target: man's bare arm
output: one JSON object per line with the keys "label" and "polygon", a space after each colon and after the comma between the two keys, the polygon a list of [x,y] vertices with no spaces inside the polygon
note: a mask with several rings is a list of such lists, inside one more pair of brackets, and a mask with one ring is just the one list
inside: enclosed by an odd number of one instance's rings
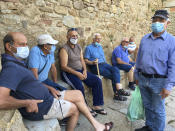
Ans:
{"label": "man's bare arm", "polygon": [[51,65],[51,70],[50,68],[51,71],[52,79],[56,84],[57,80],[57,70],[55,64],[55,63]]}
{"label": "man's bare arm", "polygon": [[120,64],[124,64],[131,65],[123,61],[119,58],[116,58],[117,63]]}
{"label": "man's bare arm", "polygon": [[37,80],[38,78],[38,68],[31,68],[31,70],[36,78]]}
{"label": "man's bare arm", "polygon": [[38,108],[37,104],[43,102],[43,100],[20,100],[15,98],[11,96],[10,95],[10,89],[9,89],[5,87],[0,87],[0,109],[15,109],[25,107],[28,113],[29,112],[38,112]]}
{"label": "man's bare arm", "polygon": [[88,70],[86,69],[86,65],[84,60],[82,50],[80,56],[80,57],[83,68],[84,71]]}

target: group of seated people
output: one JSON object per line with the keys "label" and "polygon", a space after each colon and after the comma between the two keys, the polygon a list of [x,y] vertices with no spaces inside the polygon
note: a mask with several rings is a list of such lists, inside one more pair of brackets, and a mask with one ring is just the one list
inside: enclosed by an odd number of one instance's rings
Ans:
{"label": "group of seated people", "polygon": [[[125,37],[119,46],[115,48],[112,54],[112,65],[107,63],[105,57],[100,41],[102,39],[99,33],[94,34],[92,44],[88,45],[85,50],[84,55],[82,49],[78,43],[78,34],[76,28],[72,28],[67,31],[67,42],[59,51],[59,55],[62,79],[75,90],[68,90],[57,83],[57,70],[55,64],[54,52],[55,52],[58,41],[53,39],[50,35],[46,34],[40,35],[37,39],[37,45],[33,47],[30,51],[27,42],[27,38],[21,32],[11,32],[6,35],[3,40],[5,52],[2,56],[2,70],[0,74],[0,109],[18,109],[24,118],[27,119],[36,121],[37,120],[56,118],[60,120],[69,117],[68,123],[66,129],[68,131],[73,131],[76,126],[80,112],[88,119],[96,131],[107,131],[111,130],[113,126],[113,122],[102,124],[94,118],[97,114],[107,115],[107,112],[103,108],[104,103],[102,85],[101,79],[95,75],[98,71],[103,76],[111,80],[114,94],[114,100],[125,101],[128,99],[123,96],[128,96],[131,94],[122,88],[120,81],[120,69],[128,72],[129,86],[130,89],[134,89],[133,69],[135,63],[129,58],[128,49],[129,40]],[[92,88],[93,102],[93,107],[89,107],[85,98],[84,88],[82,82],[84,82],[88,87]],[[48,78],[49,71],[51,72],[52,80]],[[86,64],[87,64],[91,72],[87,72]]]}

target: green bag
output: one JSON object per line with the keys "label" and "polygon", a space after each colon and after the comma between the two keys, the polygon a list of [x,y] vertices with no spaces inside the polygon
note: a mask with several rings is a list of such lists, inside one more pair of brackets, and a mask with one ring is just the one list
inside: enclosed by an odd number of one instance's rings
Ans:
{"label": "green bag", "polygon": [[130,103],[128,107],[127,114],[127,118],[130,120],[128,121],[133,121],[141,119],[144,119],[145,115],[145,113],[143,105],[141,96],[139,87],[137,85],[135,89],[135,90],[132,94],[131,102]]}

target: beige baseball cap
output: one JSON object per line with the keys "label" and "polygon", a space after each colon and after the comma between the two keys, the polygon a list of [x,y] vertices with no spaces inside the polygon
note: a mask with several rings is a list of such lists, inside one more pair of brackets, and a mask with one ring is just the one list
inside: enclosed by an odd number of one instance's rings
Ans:
{"label": "beige baseball cap", "polygon": [[47,34],[43,34],[37,37],[37,39],[38,45],[51,44],[55,45],[56,43],[57,45],[58,41],[53,39],[51,35]]}

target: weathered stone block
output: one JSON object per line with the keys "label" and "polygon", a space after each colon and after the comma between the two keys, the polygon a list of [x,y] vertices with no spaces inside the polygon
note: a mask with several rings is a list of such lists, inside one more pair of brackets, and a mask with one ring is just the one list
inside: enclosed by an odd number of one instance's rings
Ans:
{"label": "weathered stone block", "polygon": [[19,2],[19,0],[2,0],[0,1],[9,2]]}
{"label": "weathered stone block", "polygon": [[117,7],[115,5],[111,5],[111,9],[110,12],[115,14],[116,12],[117,14]]}
{"label": "weathered stone block", "polygon": [[47,12],[52,13],[53,12],[53,8],[51,7],[40,7],[39,10],[43,12]]}
{"label": "weathered stone block", "polygon": [[72,7],[72,2],[69,0],[61,0],[60,5],[67,7]]}
{"label": "weathered stone block", "polygon": [[6,10],[0,10],[1,13],[4,14],[9,14],[13,11],[9,10],[5,9]]}
{"label": "weathered stone block", "polygon": [[94,7],[89,7],[87,8],[88,12],[92,13],[93,11],[94,13]]}
{"label": "weathered stone block", "polygon": [[56,13],[66,15],[68,12],[67,8],[62,6],[55,6],[55,11]]}
{"label": "weathered stone block", "polygon": [[18,110],[1,110],[0,113],[0,131],[27,131],[27,130],[24,125],[22,119],[21,115]]}
{"label": "weathered stone block", "polygon": [[74,4],[73,4],[75,9],[82,10],[84,7],[84,5],[82,1],[75,1]]}
{"label": "weathered stone block", "polygon": [[21,19],[19,15],[5,14],[7,15],[1,15],[0,18],[0,23],[9,24],[10,25],[15,24],[19,24],[20,23],[20,19]]}
{"label": "weathered stone block", "polygon": [[35,3],[37,6],[43,6],[44,7],[46,5],[44,0],[36,0]]}
{"label": "weathered stone block", "polygon": [[72,16],[64,16],[63,20],[63,24],[68,27],[75,27],[74,17]]}
{"label": "weathered stone block", "polygon": [[83,18],[88,18],[89,17],[89,13],[85,10],[81,10],[83,11],[80,11],[79,16]]}
{"label": "weathered stone block", "polygon": [[34,6],[30,6],[27,10],[26,8],[21,9],[21,13],[28,17],[32,17],[33,18],[37,15],[39,15],[40,11],[38,10],[39,9]]}
{"label": "weathered stone block", "polygon": [[111,0],[104,0],[104,3],[111,4]]}
{"label": "weathered stone block", "polygon": [[37,121],[30,121],[25,119],[23,120],[25,125],[28,130],[29,131],[61,131],[59,124],[57,119],[52,119]]}
{"label": "weathered stone block", "polygon": [[71,9],[68,11],[70,15],[75,16],[79,15],[78,14],[76,10],[75,9]]}

